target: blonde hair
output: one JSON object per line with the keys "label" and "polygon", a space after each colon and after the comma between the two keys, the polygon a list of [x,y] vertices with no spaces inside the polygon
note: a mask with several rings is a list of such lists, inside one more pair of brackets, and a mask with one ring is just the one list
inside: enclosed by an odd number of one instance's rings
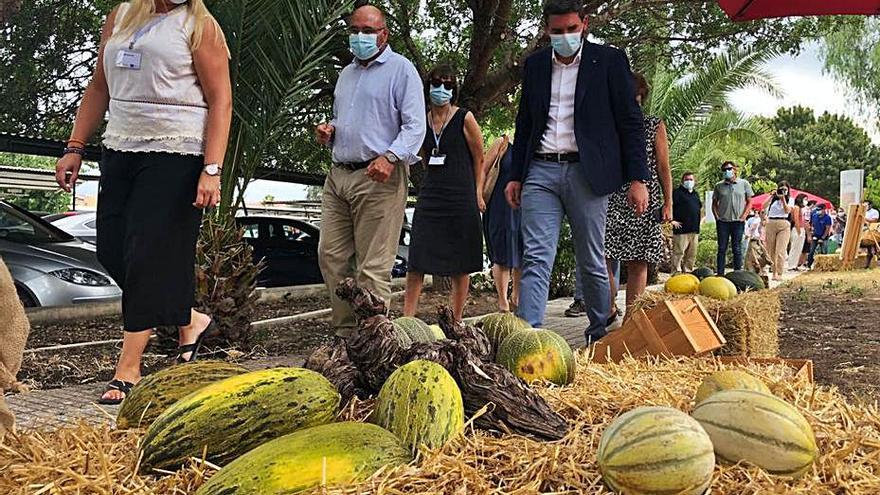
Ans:
{"label": "blonde hair", "polygon": [[[122,21],[117,23],[118,27],[113,37],[127,37],[133,35],[136,30],[147,23],[151,17],[156,14],[156,0],[130,0],[128,9],[123,17]],[[190,46],[193,51],[198,49],[201,44],[206,23],[210,22],[215,25],[215,33],[226,47],[226,42],[221,29],[215,18],[210,13],[203,0],[188,0],[186,6],[188,17],[195,20],[193,31],[190,38]]]}

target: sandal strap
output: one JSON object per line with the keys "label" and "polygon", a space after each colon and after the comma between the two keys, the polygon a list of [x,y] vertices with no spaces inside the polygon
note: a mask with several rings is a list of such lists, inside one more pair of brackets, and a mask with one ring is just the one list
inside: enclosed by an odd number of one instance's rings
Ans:
{"label": "sandal strap", "polygon": [[109,382],[105,388],[105,391],[116,390],[122,392],[127,395],[135,384],[130,382],[123,381],[123,380],[114,379]]}

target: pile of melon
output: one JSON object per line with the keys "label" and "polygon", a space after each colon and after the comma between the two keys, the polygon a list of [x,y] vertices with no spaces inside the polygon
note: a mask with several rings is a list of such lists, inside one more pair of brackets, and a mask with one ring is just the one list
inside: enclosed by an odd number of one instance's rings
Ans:
{"label": "pile of melon", "polygon": [[708,376],[697,391],[694,408],[690,416],[677,409],[665,407],[640,407],[627,412],[613,421],[602,434],[597,456],[604,481],[613,490],[620,493],[636,494],[672,493],[686,495],[702,495],[711,484],[716,461],[731,464],[746,462],[762,468],[772,474],[793,478],[802,476],[819,456],[814,434],[810,425],[797,409],[773,395],[761,380],[742,371],[721,371]]}
{"label": "pile of melon", "polygon": [[733,271],[721,276],[713,275],[709,268],[699,268],[692,273],[685,273],[672,276],[664,285],[665,292],[680,295],[697,294],[717,300],[729,300],[741,293],[766,289],[764,282],[758,274],[750,271],[742,270]]}

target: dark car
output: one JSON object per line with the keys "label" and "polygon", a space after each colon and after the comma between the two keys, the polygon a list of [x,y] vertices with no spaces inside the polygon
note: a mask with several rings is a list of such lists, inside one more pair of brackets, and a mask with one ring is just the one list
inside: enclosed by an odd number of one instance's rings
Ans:
{"label": "dark car", "polygon": [[[320,272],[317,250],[320,231],[318,227],[304,220],[287,216],[271,215],[248,215],[236,217],[237,224],[243,228],[246,241],[252,246],[254,261],[263,260],[265,266],[258,278],[258,285],[265,287],[277,287],[323,283],[323,278]],[[406,258],[409,241],[409,230],[407,224],[402,231],[398,255],[392,270],[392,277],[401,277],[406,275]]]}

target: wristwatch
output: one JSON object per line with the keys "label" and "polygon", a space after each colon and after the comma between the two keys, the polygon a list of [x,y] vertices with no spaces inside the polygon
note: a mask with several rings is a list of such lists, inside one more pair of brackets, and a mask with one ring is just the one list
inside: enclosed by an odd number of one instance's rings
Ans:
{"label": "wristwatch", "polygon": [[222,167],[217,163],[210,163],[204,165],[203,172],[207,175],[213,177],[219,176],[222,171]]}
{"label": "wristwatch", "polygon": [[398,156],[394,153],[390,151],[387,151],[383,156],[392,164],[396,165],[400,160]]}

